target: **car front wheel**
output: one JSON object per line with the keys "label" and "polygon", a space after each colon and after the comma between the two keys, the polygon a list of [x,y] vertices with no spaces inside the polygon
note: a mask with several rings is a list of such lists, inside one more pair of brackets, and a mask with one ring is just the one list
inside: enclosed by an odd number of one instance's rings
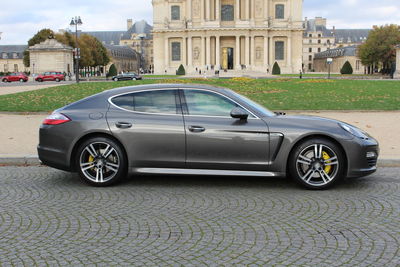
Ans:
{"label": "car front wheel", "polygon": [[325,139],[321,139],[311,139],[304,142],[297,146],[292,152],[289,159],[289,175],[297,181],[297,182],[310,189],[326,189],[332,186],[343,178],[345,169],[345,162],[343,153],[339,147],[331,141]]}
{"label": "car front wheel", "polygon": [[24,79],[22,78],[18,80],[22,83],[23,81],[24,83]]}
{"label": "car front wheel", "polygon": [[3,79],[2,82],[6,83],[7,81],[7,79]]}
{"label": "car front wheel", "polygon": [[60,79],[58,78],[55,79],[56,82],[60,82]]}
{"label": "car front wheel", "polygon": [[116,78],[112,79],[116,82],[118,81],[118,78]]}
{"label": "car front wheel", "polygon": [[133,80],[135,80],[133,81],[137,80],[134,76],[132,79]]}
{"label": "car front wheel", "polygon": [[120,145],[108,138],[100,137],[94,137],[96,138],[91,138],[81,144],[78,149],[76,160],[76,164],[80,177],[86,182],[95,186],[106,186],[114,184],[126,176],[127,166],[127,159]]}

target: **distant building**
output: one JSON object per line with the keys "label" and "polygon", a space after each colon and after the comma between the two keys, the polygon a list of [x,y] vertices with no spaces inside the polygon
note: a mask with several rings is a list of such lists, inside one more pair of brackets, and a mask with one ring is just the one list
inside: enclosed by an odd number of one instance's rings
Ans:
{"label": "distant building", "polygon": [[400,79],[400,45],[397,45],[396,48],[396,70],[394,74],[394,78]]}
{"label": "distant building", "polygon": [[23,57],[24,51],[29,47],[26,45],[0,45],[0,72],[6,73],[9,72],[28,72],[29,68],[25,67],[23,61]]}
{"label": "distant building", "polygon": [[[138,69],[142,68],[144,70],[153,70],[153,45],[152,26],[143,20],[133,23],[133,19],[127,19],[127,31],[96,31],[78,32],[78,35],[85,34],[91,35],[99,40],[104,45],[128,46],[135,51],[141,55],[134,55],[139,57],[134,59],[140,64]],[[121,64],[121,71],[123,69]]]}
{"label": "distant building", "polygon": [[45,41],[30,47],[29,46],[30,61],[30,65],[31,73],[41,73],[51,71],[56,71],[68,73],[73,73],[73,48],[59,42],[55,39],[47,39]]}
{"label": "distant building", "polygon": [[327,63],[327,58],[332,58],[333,60],[329,70],[333,73],[339,73],[346,61],[349,61],[353,69],[354,74],[366,74],[366,68],[361,62],[357,55],[357,46],[351,46],[349,47],[343,47],[327,50],[323,52],[316,53],[314,59],[314,68],[315,72],[328,72],[329,65]]}
{"label": "distant building", "polygon": [[314,19],[305,19],[304,26],[305,30],[303,36],[303,69],[306,71],[316,71],[313,65],[314,57],[316,53],[324,52],[324,51],[340,47],[357,46],[365,42],[371,29],[327,29],[327,18],[317,17]]}
{"label": "distant building", "polygon": [[110,62],[106,68],[106,70],[108,70],[112,63],[116,66],[117,70],[118,73],[122,72],[126,72],[133,71],[138,72],[140,68],[139,62],[140,54],[135,51],[131,48],[127,46],[115,45],[110,45],[106,44],[104,45],[108,52],[111,58]]}
{"label": "distant building", "polygon": [[153,70],[154,59],[153,52],[154,52],[153,47],[153,38],[152,31],[153,27],[149,25],[146,21],[142,20],[132,24],[132,19],[127,19],[127,26],[128,30],[122,36],[121,40],[121,44],[130,46],[137,52],[142,55],[141,68],[145,70]]}

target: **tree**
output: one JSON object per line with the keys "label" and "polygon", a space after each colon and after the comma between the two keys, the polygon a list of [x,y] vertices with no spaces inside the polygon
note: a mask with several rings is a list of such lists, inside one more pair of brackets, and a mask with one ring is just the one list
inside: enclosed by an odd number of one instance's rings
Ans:
{"label": "tree", "polygon": [[96,38],[90,35],[82,34],[79,39],[79,46],[81,53],[80,66],[87,67],[106,66],[110,61],[109,57],[106,49],[100,41]]}
{"label": "tree", "polygon": [[185,69],[183,65],[181,64],[178,69],[176,73],[178,75],[185,75]]}
{"label": "tree", "polygon": [[112,64],[109,69],[108,75],[109,77],[116,76],[117,74],[117,70],[114,64]]}
{"label": "tree", "polygon": [[374,66],[381,65],[385,71],[390,69],[395,59],[396,52],[395,51],[395,45],[400,44],[400,26],[391,24],[393,25],[375,26],[369,35],[365,43],[360,46],[358,54],[361,59],[362,63],[367,66],[376,65]]}
{"label": "tree", "polygon": [[353,69],[349,61],[346,61],[340,71],[342,75],[343,74],[353,74]]}
{"label": "tree", "polygon": [[[28,45],[29,47],[42,42],[46,40],[46,39],[50,39],[54,38],[54,32],[50,29],[42,29],[37,33],[28,41]],[[30,67],[30,64],[29,51],[27,50],[24,51],[24,56],[23,60],[25,67]]]}
{"label": "tree", "polygon": [[274,75],[279,75],[281,74],[281,70],[278,63],[276,61],[273,66],[272,73]]}

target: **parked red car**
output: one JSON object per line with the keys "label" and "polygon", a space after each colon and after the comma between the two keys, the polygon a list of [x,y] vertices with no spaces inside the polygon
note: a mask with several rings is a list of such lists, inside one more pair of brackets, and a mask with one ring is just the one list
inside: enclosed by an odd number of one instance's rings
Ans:
{"label": "parked red car", "polygon": [[8,75],[4,76],[1,78],[2,82],[15,82],[13,81],[27,82],[29,78],[28,77],[26,74],[18,72],[19,73],[12,73]]}
{"label": "parked red car", "polygon": [[44,74],[40,74],[34,79],[39,82],[48,81],[54,81],[59,82],[65,80],[65,76],[61,72],[57,72],[51,71],[53,72],[45,72]]}

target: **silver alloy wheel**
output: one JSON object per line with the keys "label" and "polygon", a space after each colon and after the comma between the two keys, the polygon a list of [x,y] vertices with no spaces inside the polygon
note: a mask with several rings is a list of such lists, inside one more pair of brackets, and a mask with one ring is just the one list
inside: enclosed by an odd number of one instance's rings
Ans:
{"label": "silver alloy wheel", "polygon": [[328,184],[333,181],[336,177],[338,173],[339,167],[339,162],[338,157],[335,152],[331,148],[326,145],[320,144],[313,144],[303,149],[299,154],[296,161],[296,169],[299,176],[304,182],[312,186],[323,186]]}
{"label": "silver alloy wheel", "polygon": [[136,80],[135,76],[134,78],[133,76],[132,80]]}
{"label": "silver alloy wheel", "polygon": [[109,144],[104,142],[94,142],[89,144],[83,149],[81,153],[79,162],[81,170],[85,177],[91,181],[95,183],[104,183],[109,181],[115,177],[118,172],[120,168],[120,159],[116,150],[116,149]]}
{"label": "silver alloy wheel", "polygon": [[118,78],[114,78],[114,81],[118,81]]}

